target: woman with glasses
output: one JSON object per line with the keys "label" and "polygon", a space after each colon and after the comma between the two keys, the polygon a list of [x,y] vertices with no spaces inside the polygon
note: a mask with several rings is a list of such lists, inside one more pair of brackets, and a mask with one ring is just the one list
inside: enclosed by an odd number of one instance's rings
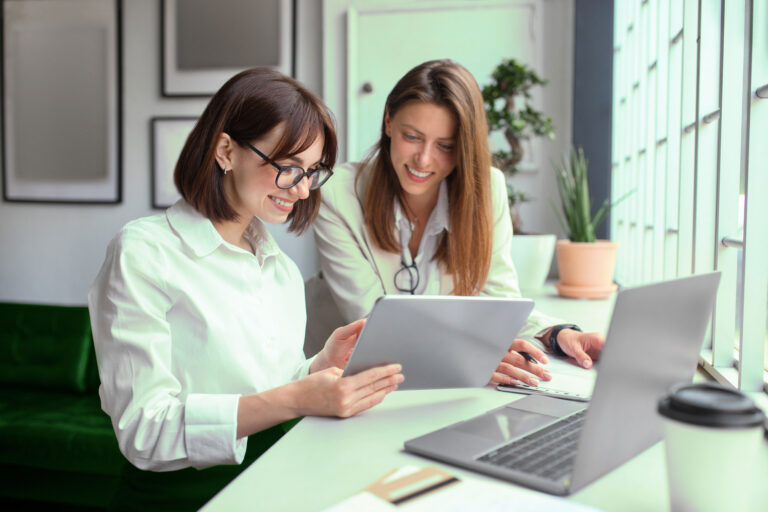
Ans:
{"label": "woman with glasses", "polygon": [[[382,294],[398,294],[520,296],[516,271],[511,258],[512,231],[503,173],[491,167],[486,118],[481,92],[473,76],[462,66],[450,60],[435,60],[418,65],[400,79],[386,100],[380,139],[365,162],[345,164],[335,170],[334,180],[323,195],[321,210],[314,227],[323,277],[344,320],[364,317]],[[579,333],[578,328],[534,311],[520,334],[541,341],[545,348],[559,355],[574,357],[579,364],[589,368],[605,342],[601,333]],[[552,377],[545,367],[525,357],[530,354],[541,363],[548,361],[543,351],[526,341],[515,339],[491,380],[505,385],[520,380],[533,386]]]}
{"label": "woman with glasses", "polygon": [[[132,465],[125,470],[116,508],[198,509],[243,468],[220,466],[252,461],[287,430],[287,421],[306,415],[349,417],[376,405],[403,380],[399,365],[380,366],[352,377],[341,378],[342,370],[362,328],[362,320],[335,330],[320,353],[307,361],[304,356],[305,307],[303,281],[296,265],[278,247],[264,225],[290,222],[289,231],[300,233],[307,229],[319,210],[320,188],[329,179],[336,155],[336,137],[329,111],[317,97],[294,80],[268,69],[253,69],[234,76],[214,95],[182,148],[173,176],[182,199],[162,214],[127,223],[108,246],[106,260],[88,295],[101,384],[102,409],[111,417],[121,451]],[[216,467],[203,471],[175,469]]]}

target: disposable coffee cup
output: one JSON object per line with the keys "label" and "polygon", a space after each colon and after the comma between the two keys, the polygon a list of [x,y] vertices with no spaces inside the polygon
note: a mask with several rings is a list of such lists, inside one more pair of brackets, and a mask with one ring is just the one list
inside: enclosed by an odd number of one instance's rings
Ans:
{"label": "disposable coffee cup", "polygon": [[762,451],[767,448],[763,439],[765,415],[747,395],[735,389],[709,382],[703,383],[686,383],[673,386],[658,404],[658,412],[664,419],[667,470],[671,510],[675,512],[690,511],[704,512],[713,511],[748,511],[759,510],[759,486],[766,483],[757,481],[762,465]]}

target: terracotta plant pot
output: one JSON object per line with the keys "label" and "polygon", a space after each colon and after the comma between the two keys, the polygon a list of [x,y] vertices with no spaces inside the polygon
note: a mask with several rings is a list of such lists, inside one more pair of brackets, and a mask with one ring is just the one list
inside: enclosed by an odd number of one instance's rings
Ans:
{"label": "terracotta plant pot", "polygon": [[558,240],[556,244],[556,250],[560,281],[555,285],[560,295],[565,297],[598,299],[609,297],[618,286],[613,282],[616,254],[618,246],[616,242],[601,240],[591,243],[572,242],[568,240]]}

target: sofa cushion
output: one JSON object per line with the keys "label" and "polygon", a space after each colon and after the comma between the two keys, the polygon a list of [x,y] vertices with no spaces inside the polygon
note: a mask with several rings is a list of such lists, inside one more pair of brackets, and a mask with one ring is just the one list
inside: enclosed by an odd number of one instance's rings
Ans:
{"label": "sofa cushion", "polygon": [[15,386],[84,392],[88,387],[88,365],[91,352],[92,341],[88,309],[83,306],[56,306],[9,303],[0,303],[0,384]]}
{"label": "sofa cushion", "polygon": [[12,511],[56,510],[60,511],[95,512],[108,510],[113,501],[120,482],[120,476],[108,475],[86,474],[63,471],[56,471],[13,465],[0,465],[0,508]]}
{"label": "sofa cushion", "polygon": [[124,461],[108,416],[100,408],[98,396],[94,393],[84,395],[35,390],[26,391],[12,388],[0,388],[0,464],[33,467],[57,471],[66,471],[119,476]]}

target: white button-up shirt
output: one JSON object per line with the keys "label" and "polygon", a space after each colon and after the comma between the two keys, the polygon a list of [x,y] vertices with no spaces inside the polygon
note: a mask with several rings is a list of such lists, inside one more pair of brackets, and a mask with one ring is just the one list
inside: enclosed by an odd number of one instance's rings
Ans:
{"label": "white button-up shirt", "polygon": [[[395,223],[398,229],[402,253],[402,260],[407,265],[415,265],[418,272],[418,286],[415,287],[414,294],[421,295],[440,295],[440,272],[437,261],[434,257],[442,234],[449,229],[448,210],[448,197],[447,186],[444,180],[439,185],[438,200],[430,215],[425,226],[416,256],[413,259],[408,246],[415,226],[406,216],[399,201],[395,201],[394,206]],[[403,287],[409,286],[407,275]],[[401,290],[400,293],[408,293]]]}
{"label": "white button-up shirt", "polygon": [[182,200],[161,214],[128,222],[109,245],[105,262],[89,293],[89,306],[101,383],[99,390],[103,409],[111,418],[122,453],[140,469],[165,470],[242,462],[248,438],[236,440],[238,397],[264,391],[307,375],[311,360],[304,359],[303,344],[306,319],[303,282],[296,264],[282,252],[260,221],[254,218],[244,235],[254,248],[255,255],[223,240],[211,222]]}

